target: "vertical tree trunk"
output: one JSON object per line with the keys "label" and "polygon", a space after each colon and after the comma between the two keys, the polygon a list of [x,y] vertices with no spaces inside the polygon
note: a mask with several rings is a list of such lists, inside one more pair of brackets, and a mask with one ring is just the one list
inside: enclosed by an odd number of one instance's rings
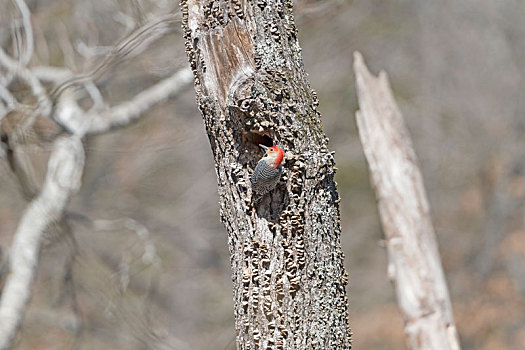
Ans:
{"label": "vertical tree trunk", "polygon": [[[195,86],[198,104],[203,116],[216,164],[221,218],[227,229],[233,279],[237,344],[238,349],[350,349],[346,291],[347,277],[343,264],[344,257],[341,248],[338,197],[334,180],[334,157],[327,147],[327,140],[321,128],[316,95],[309,86],[304,69],[292,14],[292,1],[267,0],[253,1],[214,1],[182,0],[182,8],[187,52],[195,77]],[[254,205],[249,179],[258,159],[263,155],[257,144],[278,145],[284,149],[286,160],[282,180],[275,190]]]}

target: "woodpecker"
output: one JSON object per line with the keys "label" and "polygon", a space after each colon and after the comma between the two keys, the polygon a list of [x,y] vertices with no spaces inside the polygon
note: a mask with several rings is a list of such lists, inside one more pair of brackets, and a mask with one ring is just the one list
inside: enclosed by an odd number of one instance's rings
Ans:
{"label": "woodpecker", "polygon": [[260,199],[267,193],[274,189],[279,181],[282,171],[282,162],[285,154],[281,148],[276,146],[268,147],[264,145],[258,145],[266,151],[265,156],[261,158],[256,167],[251,178],[251,182],[253,191],[256,201]]}

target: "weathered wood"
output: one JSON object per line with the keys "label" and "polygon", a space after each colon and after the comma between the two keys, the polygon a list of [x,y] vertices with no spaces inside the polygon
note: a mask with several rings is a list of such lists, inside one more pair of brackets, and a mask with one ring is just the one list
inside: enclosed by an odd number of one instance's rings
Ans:
{"label": "weathered wood", "polygon": [[429,207],[420,171],[417,164],[417,158],[401,114],[392,95],[386,74],[381,72],[378,79],[372,76],[366,67],[360,54],[356,53],[354,59],[354,69],[356,78],[360,111],[355,112],[361,140],[370,171],[378,202],[380,217],[385,234],[389,261],[388,271],[396,290],[398,302],[405,320],[405,331],[408,335],[411,349],[432,350],[459,349],[459,343],[451,309],[448,291],[441,264],[429,211]]}
{"label": "weathered wood", "polygon": [[[350,349],[346,294],[347,276],[344,267],[340,239],[338,196],[334,180],[334,157],[327,147],[327,140],[321,128],[316,96],[306,78],[293,20],[291,1],[213,1],[183,0],[181,4],[188,57],[195,76],[195,87],[198,104],[203,116],[216,164],[221,218],[227,229],[230,252],[234,292],[237,345],[238,349]],[[281,182],[273,192],[254,205],[249,179],[258,159],[263,156],[257,144],[278,145],[285,151],[286,162]]]}

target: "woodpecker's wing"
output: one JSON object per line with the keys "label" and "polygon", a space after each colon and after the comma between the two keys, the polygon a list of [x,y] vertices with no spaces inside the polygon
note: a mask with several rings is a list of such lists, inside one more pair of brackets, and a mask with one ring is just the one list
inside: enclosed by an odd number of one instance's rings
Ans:
{"label": "woodpecker's wing", "polygon": [[257,179],[259,173],[260,175],[263,171],[263,167],[264,169],[267,165],[264,163],[266,162],[259,161],[256,166],[256,167],[253,172],[251,179],[251,183],[252,187],[255,186]]}

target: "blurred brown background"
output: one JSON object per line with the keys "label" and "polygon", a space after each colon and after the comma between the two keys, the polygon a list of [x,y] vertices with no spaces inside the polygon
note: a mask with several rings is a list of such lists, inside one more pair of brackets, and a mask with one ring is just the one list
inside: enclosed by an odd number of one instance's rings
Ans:
{"label": "blurred brown background", "polygon": [[[412,136],[424,177],[463,349],[525,349],[525,234],[524,209],[525,189],[525,59],[525,2],[517,0],[440,1],[380,0],[330,1],[296,1],[296,22],[312,87],[318,92],[324,128],[336,153],[346,267],[350,274],[350,309],[355,349],[406,349],[402,321],[386,271],[386,256],[373,195],[354,120],[357,104],[352,66],[352,51],[361,50],[372,71],[386,70]],[[86,142],[87,160],[82,189],[69,206],[69,215],[77,243],[69,239],[49,240],[42,253],[36,290],[25,320],[19,349],[234,349],[233,311],[228,248],[225,231],[219,220],[213,160],[191,85],[184,94],[153,108],[146,117],[126,129],[91,138]],[[120,0],[29,0],[37,47],[31,65],[65,66],[78,73],[139,24],[176,8],[174,1]],[[107,102],[118,103],[187,65],[180,31],[164,37],[138,56],[126,60],[97,82]],[[25,205],[15,179],[3,161],[0,170],[0,245],[9,245]],[[0,43],[7,48],[14,18],[20,18],[10,0],[0,0]],[[46,159],[48,146],[27,149],[36,160]]]}

